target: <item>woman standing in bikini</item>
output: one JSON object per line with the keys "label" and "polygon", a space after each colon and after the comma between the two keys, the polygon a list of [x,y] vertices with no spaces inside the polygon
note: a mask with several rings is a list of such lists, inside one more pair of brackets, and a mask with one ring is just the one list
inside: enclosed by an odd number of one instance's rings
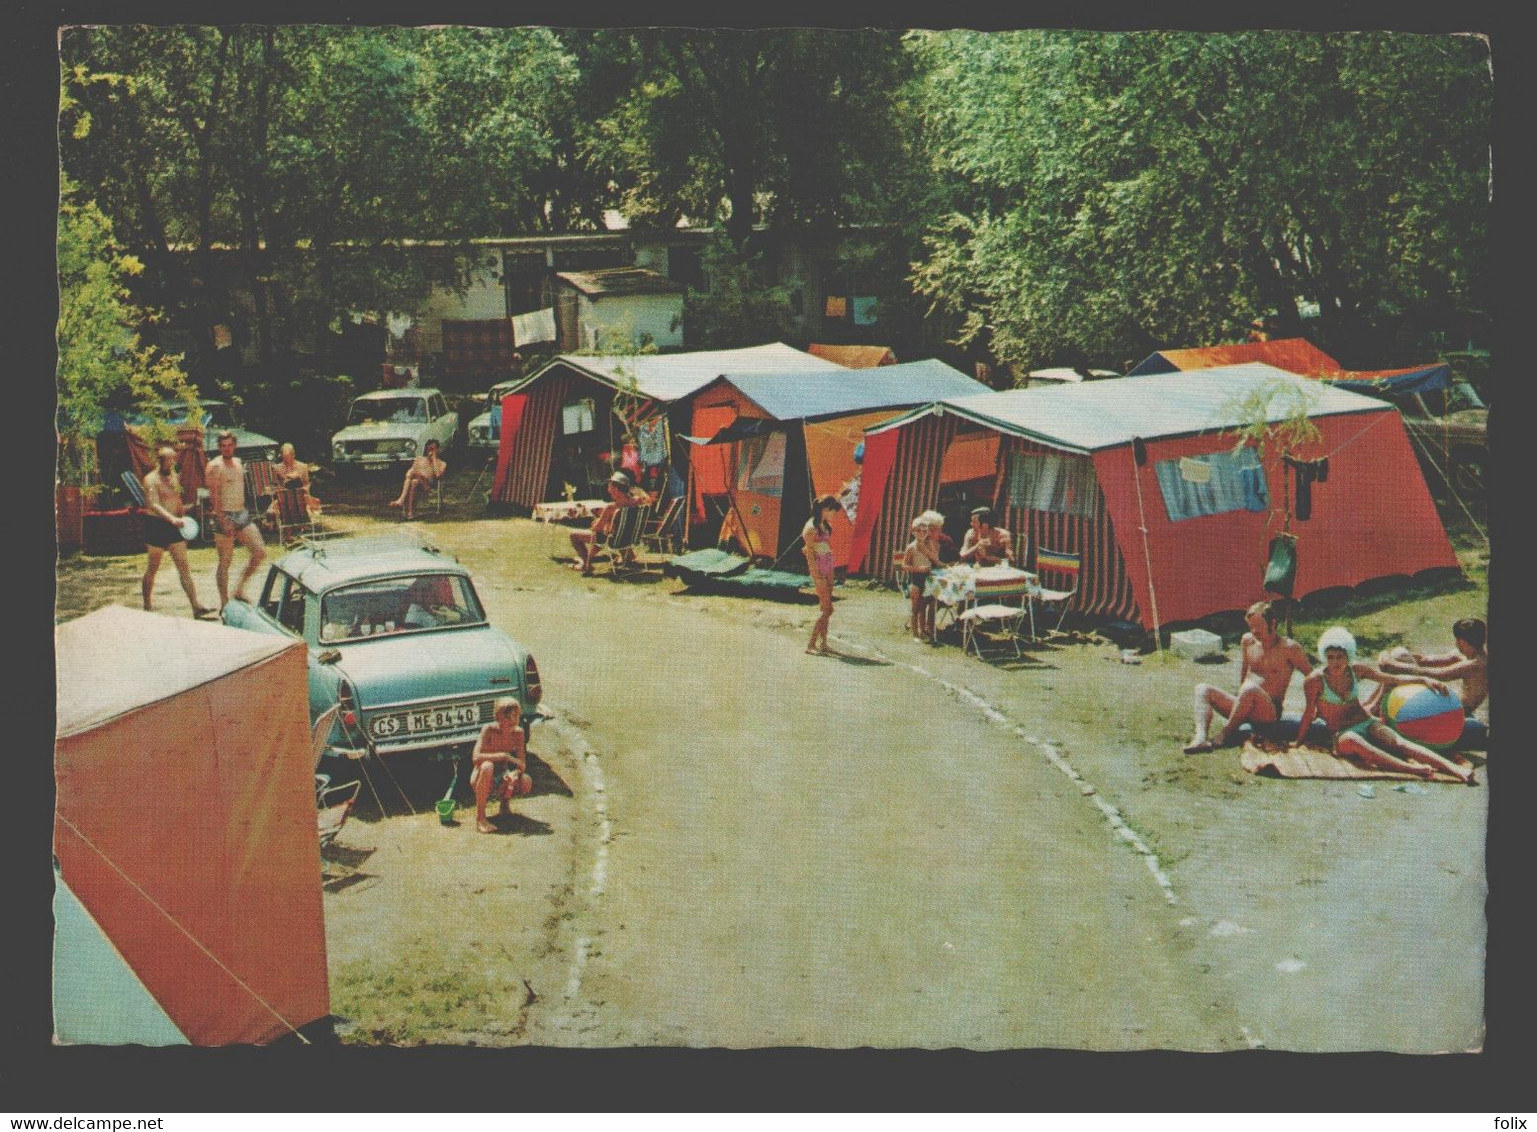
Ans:
{"label": "woman standing in bikini", "polygon": [[814,625],[806,652],[823,656],[828,653],[827,636],[831,617],[833,612],[834,556],[830,541],[831,530],[830,515],[843,509],[836,497],[828,495],[817,500],[811,518],[805,525],[802,532],[803,548],[809,572],[819,600],[820,614]]}
{"label": "woman standing in bikini", "polygon": [[1318,651],[1322,665],[1304,679],[1306,703],[1300,722],[1296,744],[1301,744],[1314,717],[1322,718],[1334,737],[1335,754],[1351,757],[1368,766],[1430,778],[1439,770],[1471,785],[1475,783],[1473,768],[1469,764],[1453,761],[1428,748],[1409,741],[1366,712],[1359,699],[1359,681],[1364,678],[1386,686],[1422,682],[1443,695],[1446,687],[1437,680],[1420,677],[1408,678],[1385,673],[1372,664],[1356,661],[1356,641],[1346,629],[1337,625],[1321,634]]}

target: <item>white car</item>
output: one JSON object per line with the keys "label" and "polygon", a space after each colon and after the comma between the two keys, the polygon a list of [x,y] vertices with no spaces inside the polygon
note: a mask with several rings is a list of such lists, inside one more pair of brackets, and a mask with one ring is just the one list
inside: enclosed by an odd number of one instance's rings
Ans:
{"label": "white car", "polygon": [[448,408],[440,390],[432,388],[381,389],[355,398],[349,409],[346,426],[332,436],[331,453],[335,472],[396,469],[423,453],[428,440],[436,439],[444,456],[453,445],[458,430],[458,415]]}
{"label": "white car", "polygon": [[[486,399],[486,410],[470,420],[467,427],[467,447],[473,451],[479,451],[489,455],[497,451],[499,444],[499,414],[495,414],[495,410],[499,409],[502,397],[522,383],[523,377],[497,383],[488,391]],[[494,415],[498,418],[494,425],[493,420]]]}

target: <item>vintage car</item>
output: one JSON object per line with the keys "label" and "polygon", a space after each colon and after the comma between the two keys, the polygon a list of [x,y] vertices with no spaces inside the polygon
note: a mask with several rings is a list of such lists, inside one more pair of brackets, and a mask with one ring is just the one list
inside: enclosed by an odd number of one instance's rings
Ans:
{"label": "vintage car", "polygon": [[1477,492],[1484,488],[1488,449],[1488,408],[1470,383],[1454,379],[1445,390],[1413,394],[1398,401],[1405,426],[1416,441],[1416,447],[1422,459],[1433,460],[1462,491]]}
{"label": "vintage car", "polygon": [[442,393],[436,388],[380,389],[355,398],[349,409],[346,426],[332,436],[333,471],[340,472],[398,469],[422,453],[428,440],[437,439],[444,456],[455,441],[458,428],[458,415],[448,408]]}
{"label": "vintage car", "polygon": [[500,382],[490,388],[487,394],[485,411],[470,420],[467,427],[467,445],[469,449],[488,455],[495,454],[499,444],[499,408],[502,397],[523,382],[523,377]]}
{"label": "vintage car", "polygon": [[312,721],[333,705],[342,705],[324,755],[358,758],[428,750],[455,755],[474,742],[498,698],[514,696],[522,705],[525,736],[537,718],[542,691],[536,662],[526,649],[488,621],[468,570],[451,556],[410,533],[327,534],[302,537],[300,546],[273,564],[256,603],[232,601],[224,608],[223,621],[232,626],[303,639],[309,652],[309,708]]}
{"label": "vintage car", "polygon": [[236,455],[247,463],[259,460],[271,462],[277,458],[279,443],[261,434],[244,428],[236,418],[229,404],[221,400],[203,399],[198,401],[202,418],[197,422],[191,421],[187,404],[183,402],[169,402],[161,404],[152,412],[130,414],[124,418],[130,425],[147,425],[156,421],[173,426],[197,423],[203,428],[205,453],[211,458],[217,454],[217,439],[219,432],[227,430],[235,434],[237,446]]}

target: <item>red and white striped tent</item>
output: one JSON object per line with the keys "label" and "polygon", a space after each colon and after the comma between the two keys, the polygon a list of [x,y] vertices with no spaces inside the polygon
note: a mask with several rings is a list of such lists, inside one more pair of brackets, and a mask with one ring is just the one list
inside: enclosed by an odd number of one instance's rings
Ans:
{"label": "red and white striped tent", "polygon": [[1040,547],[1083,555],[1075,611],[1154,625],[1154,615],[1165,626],[1244,607],[1265,597],[1262,582],[1271,537],[1280,530],[1284,467],[1276,454],[1237,453],[1234,428],[1246,423],[1260,403],[1269,421],[1283,421],[1303,407],[1322,439],[1292,454],[1299,461],[1329,460],[1327,479],[1312,486],[1311,516],[1292,523],[1299,557],[1294,596],[1458,564],[1395,407],[1258,363],[1121,380],[1013,390],[935,402],[867,429],[863,496],[850,557],[872,576],[891,577],[893,554],[907,541],[911,517],[935,505],[942,484],[978,473],[977,459],[956,459],[963,450],[991,454],[992,504],[1014,539],[1015,561],[1031,563]]}

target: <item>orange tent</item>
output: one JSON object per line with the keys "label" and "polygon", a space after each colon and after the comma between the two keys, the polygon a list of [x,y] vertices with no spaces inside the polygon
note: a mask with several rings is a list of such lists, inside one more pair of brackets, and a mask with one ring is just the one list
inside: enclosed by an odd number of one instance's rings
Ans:
{"label": "orange tent", "polygon": [[330,1014],[304,646],[300,641],[119,607],[107,607],[57,627],[56,804],[54,835],[57,881],[53,1027],[61,1043],[215,1045],[270,1042]]}
{"label": "orange tent", "polygon": [[890,347],[875,345],[843,345],[810,343],[807,350],[810,354],[849,368],[859,369],[896,364],[897,357]]}

